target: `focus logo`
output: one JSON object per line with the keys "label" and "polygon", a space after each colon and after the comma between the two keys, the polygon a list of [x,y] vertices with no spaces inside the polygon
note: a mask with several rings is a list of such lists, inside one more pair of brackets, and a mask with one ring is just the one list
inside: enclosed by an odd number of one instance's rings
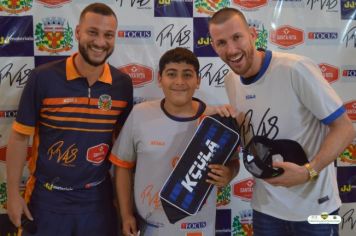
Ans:
{"label": "focus logo", "polygon": [[15,118],[17,115],[17,110],[10,110],[6,111],[0,111],[0,118]]}
{"label": "focus logo", "polygon": [[354,101],[351,101],[345,104],[344,105],[347,111],[347,113],[349,117],[352,121],[356,121],[356,100],[352,100]]}
{"label": "focus logo", "polygon": [[140,64],[136,64],[132,63],[121,67],[118,67],[118,69],[127,74],[131,77],[133,84],[134,87],[140,87],[153,81],[153,72],[152,68]]}
{"label": "focus logo", "polygon": [[233,2],[238,5],[245,9],[249,9],[250,10],[254,9],[259,8],[267,4],[267,0],[234,0]]}
{"label": "focus logo", "polygon": [[106,143],[102,143],[98,145],[92,147],[87,150],[87,161],[88,161],[95,164],[99,164],[103,162],[107,154],[109,149],[109,145],[105,144]]}
{"label": "focus logo", "polygon": [[205,228],[206,226],[206,222],[198,222],[194,223],[182,223],[181,225],[181,229],[198,229]]}
{"label": "focus logo", "polygon": [[280,27],[275,30],[271,30],[270,35],[270,39],[272,43],[279,46],[284,49],[288,49],[303,43],[304,41],[304,31],[300,29],[296,28],[286,25]]}
{"label": "focus logo", "polygon": [[143,31],[144,30],[138,31],[140,30],[125,30],[127,31],[121,30],[123,31],[118,31],[118,37],[121,38],[150,38],[152,34],[152,32],[147,30]]}
{"label": "focus logo", "polygon": [[339,68],[332,65],[327,64],[325,63],[321,63],[320,65],[319,63],[319,68],[320,68],[324,78],[330,83],[332,83],[338,80],[339,78]]}
{"label": "focus logo", "polygon": [[233,195],[246,201],[250,201],[252,198],[253,188],[254,182],[253,178],[247,178],[235,183],[233,186]]}

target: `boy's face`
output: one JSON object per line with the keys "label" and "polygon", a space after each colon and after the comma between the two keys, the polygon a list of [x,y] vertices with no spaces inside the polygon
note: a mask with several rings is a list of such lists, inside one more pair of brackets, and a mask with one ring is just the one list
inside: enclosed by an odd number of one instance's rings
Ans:
{"label": "boy's face", "polygon": [[198,88],[200,83],[200,79],[197,74],[195,70],[193,65],[182,62],[179,63],[171,62],[166,64],[162,74],[158,76],[159,87],[161,87],[165,96],[165,105],[175,109],[183,108],[183,107],[191,104],[192,98],[196,89]]}

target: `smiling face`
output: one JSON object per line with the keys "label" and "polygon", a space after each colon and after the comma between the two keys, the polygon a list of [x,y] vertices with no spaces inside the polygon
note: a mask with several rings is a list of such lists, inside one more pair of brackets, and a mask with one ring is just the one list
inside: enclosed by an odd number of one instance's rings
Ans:
{"label": "smiling face", "polygon": [[84,61],[88,64],[95,67],[103,65],[108,57],[111,55],[114,49],[116,30],[117,26],[117,22],[115,17],[111,15],[107,16],[91,12],[87,12],[76,28],[76,38],[78,42],[79,53]]}
{"label": "smiling face", "polygon": [[214,49],[221,59],[237,74],[242,76],[246,78],[257,74],[259,69],[260,65],[257,52],[254,45],[257,38],[257,34],[255,28],[249,28],[247,24],[237,15],[233,15],[233,16],[222,23],[213,23],[209,25],[209,29],[212,40],[212,45]]}
{"label": "smiling face", "polygon": [[189,109],[192,105],[192,98],[196,89],[198,88],[200,83],[200,79],[197,74],[194,66],[185,62],[171,62],[166,64],[162,72],[158,77],[159,86],[161,87],[165,96],[165,108],[168,110],[178,110]]}

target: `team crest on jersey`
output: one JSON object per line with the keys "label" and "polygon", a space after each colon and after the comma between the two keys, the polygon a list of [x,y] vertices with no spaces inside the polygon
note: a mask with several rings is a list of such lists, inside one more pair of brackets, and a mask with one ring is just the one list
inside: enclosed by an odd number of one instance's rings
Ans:
{"label": "team crest on jersey", "polygon": [[102,110],[110,110],[112,106],[112,100],[110,95],[104,94],[100,96],[98,102],[98,108]]}
{"label": "team crest on jersey", "polygon": [[43,21],[36,24],[35,34],[35,38],[36,46],[39,51],[46,51],[52,54],[54,53],[58,53],[71,50],[73,46],[73,30],[68,23],[65,18],[59,17],[48,17],[41,20]]}
{"label": "team crest on jersey", "polygon": [[11,14],[17,14],[23,12],[29,11],[32,7],[32,0],[10,0],[12,1],[6,0],[0,0],[0,12],[3,11],[7,12]]}
{"label": "team crest on jersey", "polygon": [[194,0],[195,7],[199,13],[204,13],[210,15],[212,15],[217,11],[223,8],[230,6],[230,1],[228,0],[216,0],[212,1],[206,0],[196,0],[195,2]]}

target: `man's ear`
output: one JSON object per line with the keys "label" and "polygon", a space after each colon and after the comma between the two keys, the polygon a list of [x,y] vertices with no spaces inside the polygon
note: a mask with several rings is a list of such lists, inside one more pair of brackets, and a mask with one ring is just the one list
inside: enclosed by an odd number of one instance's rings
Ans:
{"label": "man's ear", "polygon": [[162,81],[162,77],[159,73],[158,76],[158,80],[157,78],[158,83],[158,87],[161,88],[162,88],[161,81]]}
{"label": "man's ear", "polygon": [[199,75],[197,78],[197,84],[196,89],[199,89],[201,81],[201,77]]}
{"label": "man's ear", "polygon": [[256,28],[251,26],[250,28],[249,26],[249,31],[251,36],[254,41],[257,40],[258,36],[258,34]]}
{"label": "man's ear", "polygon": [[75,39],[78,40],[79,40],[79,35],[80,27],[78,24],[75,29]]}

